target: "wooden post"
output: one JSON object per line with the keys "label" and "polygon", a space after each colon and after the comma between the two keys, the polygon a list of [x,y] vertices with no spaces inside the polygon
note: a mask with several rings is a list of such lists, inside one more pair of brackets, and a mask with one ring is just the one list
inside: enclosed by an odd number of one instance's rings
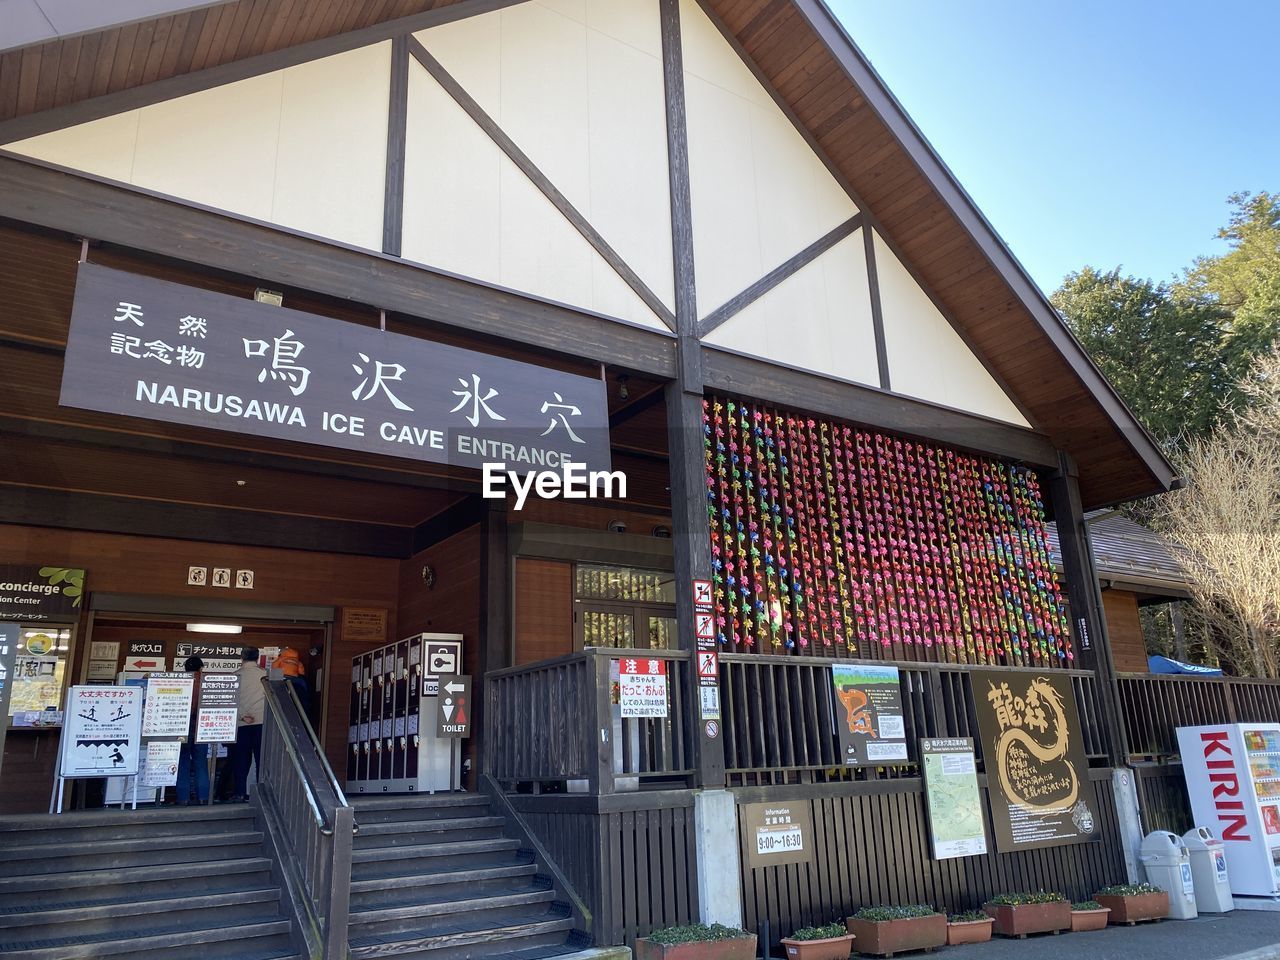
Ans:
{"label": "wooden post", "polygon": [[1106,628],[1105,615],[1094,558],[1081,506],[1076,465],[1067,453],[1059,452],[1059,469],[1048,479],[1062,557],[1063,571],[1077,643],[1077,667],[1094,671],[1098,679],[1099,694],[1112,766],[1122,766],[1127,763],[1128,751],[1121,719],[1120,694]]}
{"label": "wooden post", "polygon": [[[487,688],[486,673],[510,665],[509,598],[508,516],[506,500],[485,500],[481,514],[480,529],[480,620],[476,668],[478,676],[473,686],[473,698],[485,710],[488,698],[477,691]],[[483,715],[473,726],[473,754],[476,758],[477,774],[491,772],[491,766],[486,734],[492,729]],[[491,731],[496,735],[501,735],[500,731]]]}

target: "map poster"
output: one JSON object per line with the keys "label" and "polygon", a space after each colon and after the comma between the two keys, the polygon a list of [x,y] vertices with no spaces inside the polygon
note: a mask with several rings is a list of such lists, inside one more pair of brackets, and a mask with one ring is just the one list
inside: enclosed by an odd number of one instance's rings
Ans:
{"label": "map poster", "polygon": [[743,804],[740,809],[746,837],[748,866],[754,868],[806,862],[813,857],[814,833],[811,803],[805,799],[776,802]]}
{"label": "map poster", "polygon": [[835,720],[845,766],[877,765],[908,760],[908,756],[898,668],[890,666],[835,662],[832,666],[832,680],[835,703]]}
{"label": "map poster", "polygon": [[59,773],[62,778],[132,776],[138,772],[142,702],[142,691],[137,687],[100,686],[75,686],[70,689],[64,719],[62,758]]}
{"label": "map poster", "polygon": [[999,853],[1099,840],[1100,832],[1071,675],[1047,670],[1043,673],[997,670],[973,670],[971,675],[997,849]]}
{"label": "map poster", "polygon": [[920,742],[920,758],[925,788],[926,804],[933,844],[933,858],[939,860],[986,854],[987,843],[982,799],[978,784],[973,740],[966,738],[922,738]]}
{"label": "map poster", "polygon": [[195,678],[193,674],[152,672],[147,680],[146,697],[143,717],[142,732],[143,737],[186,737],[189,732]]}

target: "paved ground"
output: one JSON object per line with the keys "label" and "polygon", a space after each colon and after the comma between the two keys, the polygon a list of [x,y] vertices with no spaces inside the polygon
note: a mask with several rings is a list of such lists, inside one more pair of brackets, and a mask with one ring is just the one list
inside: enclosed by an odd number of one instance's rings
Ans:
{"label": "paved ground", "polygon": [[995,938],[988,944],[944,948],[947,960],[1106,960],[1224,960],[1244,955],[1250,960],[1280,960],[1280,912],[1238,910],[1226,915],[1205,915],[1186,921],[1168,920],[1129,927],[1111,926],[1101,931],[1085,933],[1035,936],[1022,940]]}

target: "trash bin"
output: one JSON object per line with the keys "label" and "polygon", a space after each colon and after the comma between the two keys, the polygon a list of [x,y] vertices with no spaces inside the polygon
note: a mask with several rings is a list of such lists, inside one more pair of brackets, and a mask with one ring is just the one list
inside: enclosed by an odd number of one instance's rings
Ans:
{"label": "trash bin", "polygon": [[1224,913],[1234,910],[1234,905],[1228,878],[1224,845],[1206,827],[1196,827],[1184,834],[1183,838],[1189,853],[1194,884],[1197,912],[1214,913]]}
{"label": "trash bin", "polygon": [[1165,831],[1155,831],[1148,835],[1142,843],[1140,859],[1145,867],[1149,882],[1167,891],[1169,902],[1169,917],[1176,919],[1191,919],[1197,916],[1195,891],[1188,850],[1182,839],[1176,835]]}

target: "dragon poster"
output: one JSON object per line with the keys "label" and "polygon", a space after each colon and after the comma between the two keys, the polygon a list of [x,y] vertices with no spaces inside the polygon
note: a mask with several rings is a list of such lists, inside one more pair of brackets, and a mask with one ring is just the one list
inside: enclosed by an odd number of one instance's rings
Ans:
{"label": "dragon poster", "polygon": [[907,761],[908,757],[898,668],[889,666],[837,662],[832,664],[832,678],[835,708],[835,722],[845,766],[865,766]]}
{"label": "dragon poster", "polygon": [[1081,728],[1070,676],[1046,671],[1042,673],[1004,670],[978,670],[972,672],[974,698],[981,737],[997,849],[1003,854],[1017,850],[1097,840],[1100,836],[1095,797],[1082,740]]}

